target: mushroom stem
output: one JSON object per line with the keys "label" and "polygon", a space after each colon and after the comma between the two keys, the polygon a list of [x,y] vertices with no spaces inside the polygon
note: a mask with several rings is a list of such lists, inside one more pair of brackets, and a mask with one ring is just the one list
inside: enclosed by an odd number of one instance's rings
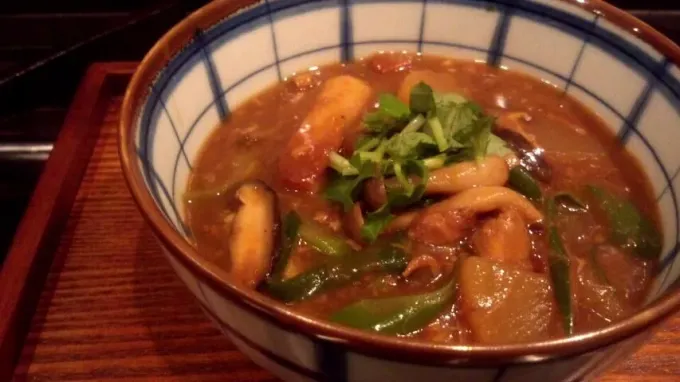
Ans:
{"label": "mushroom stem", "polygon": [[498,156],[488,156],[478,163],[470,161],[459,163],[436,170],[429,175],[425,193],[428,194],[454,194],[474,187],[495,186],[502,186],[507,182],[509,173],[508,167],[504,159]]}
{"label": "mushroom stem", "polygon": [[530,224],[541,223],[543,220],[543,215],[530,201],[520,194],[506,187],[479,187],[464,191],[430,207],[433,210],[465,210],[475,214],[484,213],[507,208],[514,208],[526,222]]}

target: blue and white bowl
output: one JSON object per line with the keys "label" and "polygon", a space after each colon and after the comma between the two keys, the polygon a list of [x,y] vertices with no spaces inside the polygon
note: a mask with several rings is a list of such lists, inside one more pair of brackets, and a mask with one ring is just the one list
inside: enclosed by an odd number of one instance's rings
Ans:
{"label": "blue and white bowl", "polygon": [[[680,261],[678,257],[678,204],[680,155],[680,48],[645,24],[599,0],[218,0],[195,12],[167,33],[146,56],[129,85],[123,108],[120,132],[122,166],[134,197],[156,233],[171,264],[208,315],[243,352],[276,375],[290,381],[322,380],[347,381],[469,381],[585,380],[601,372],[611,363],[634,350],[650,333],[651,329],[680,306]],[[254,95],[299,70],[318,65],[357,59],[379,50],[399,51],[406,50],[475,60],[528,73],[547,81],[595,111],[641,161],[653,184],[661,211],[665,240],[659,269],[644,310],[627,320],[595,332],[541,343],[495,346],[450,346],[418,343],[361,332],[302,317],[265,296],[230,285],[219,268],[201,258],[188,240],[190,234],[183,222],[182,194],[202,143],[229,112]]]}

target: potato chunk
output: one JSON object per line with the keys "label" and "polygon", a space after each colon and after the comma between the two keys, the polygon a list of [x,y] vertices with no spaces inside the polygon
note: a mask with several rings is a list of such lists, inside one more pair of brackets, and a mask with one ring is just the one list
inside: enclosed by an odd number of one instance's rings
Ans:
{"label": "potato chunk", "polygon": [[463,307],[463,313],[470,326],[475,340],[480,343],[495,344],[513,343],[543,340],[549,338],[549,329],[556,309],[552,296],[549,280],[544,276],[478,257],[464,259],[460,271],[460,291]]}

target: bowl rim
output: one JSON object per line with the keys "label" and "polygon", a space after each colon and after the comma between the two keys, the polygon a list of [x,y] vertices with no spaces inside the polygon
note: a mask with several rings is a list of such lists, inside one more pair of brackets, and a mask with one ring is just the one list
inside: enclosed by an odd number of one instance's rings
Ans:
{"label": "bowl rim", "polygon": [[[125,93],[119,126],[119,152],[124,176],[136,204],[156,235],[170,255],[187,267],[196,278],[208,284],[223,297],[286,331],[291,331],[317,341],[328,341],[345,347],[350,351],[386,359],[429,365],[460,364],[465,366],[532,362],[551,359],[594,350],[632,337],[659,323],[680,308],[680,290],[667,294],[627,319],[594,331],[546,341],[504,345],[442,345],[391,337],[344,327],[298,314],[283,304],[255,291],[239,288],[225,281],[225,272],[200,257],[196,249],[180,236],[165,218],[148,191],[137,163],[135,144],[135,119],[145,100],[149,86],[156,76],[179,51],[193,38],[196,28],[206,29],[234,13],[262,2],[262,0],[216,0],[197,10],[177,24],[160,39],[156,43],[145,56],[132,77]],[[601,0],[559,0],[606,19],[632,36],[646,42],[669,59],[674,64],[680,67],[680,48],[668,38],[632,15]]]}

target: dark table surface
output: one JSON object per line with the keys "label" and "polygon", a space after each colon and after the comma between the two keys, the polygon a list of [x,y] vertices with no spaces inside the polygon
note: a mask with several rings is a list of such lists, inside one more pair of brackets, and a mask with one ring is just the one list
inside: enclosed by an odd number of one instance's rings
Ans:
{"label": "dark table surface", "polygon": [[[0,264],[11,241],[17,224],[25,209],[36,181],[51,150],[53,142],[60,128],[75,88],[89,63],[94,61],[139,60],[155,41],[167,30],[191,11],[205,4],[208,0],[105,0],[94,2],[79,0],[28,0],[0,6],[0,203],[3,207],[0,213]],[[630,11],[676,41],[680,43],[680,4],[675,0],[613,0],[611,2]],[[21,28],[26,33],[14,33]],[[35,13],[36,8],[44,13]]]}
{"label": "dark table surface", "polygon": [[11,1],[0,1],[0,206],[0,266],[40,173],[60,129],[76,88],[89,64],[96,61],[138,61],[145,53],[160,36],[190,12],[204,4],[210,0],[33,0]]}

